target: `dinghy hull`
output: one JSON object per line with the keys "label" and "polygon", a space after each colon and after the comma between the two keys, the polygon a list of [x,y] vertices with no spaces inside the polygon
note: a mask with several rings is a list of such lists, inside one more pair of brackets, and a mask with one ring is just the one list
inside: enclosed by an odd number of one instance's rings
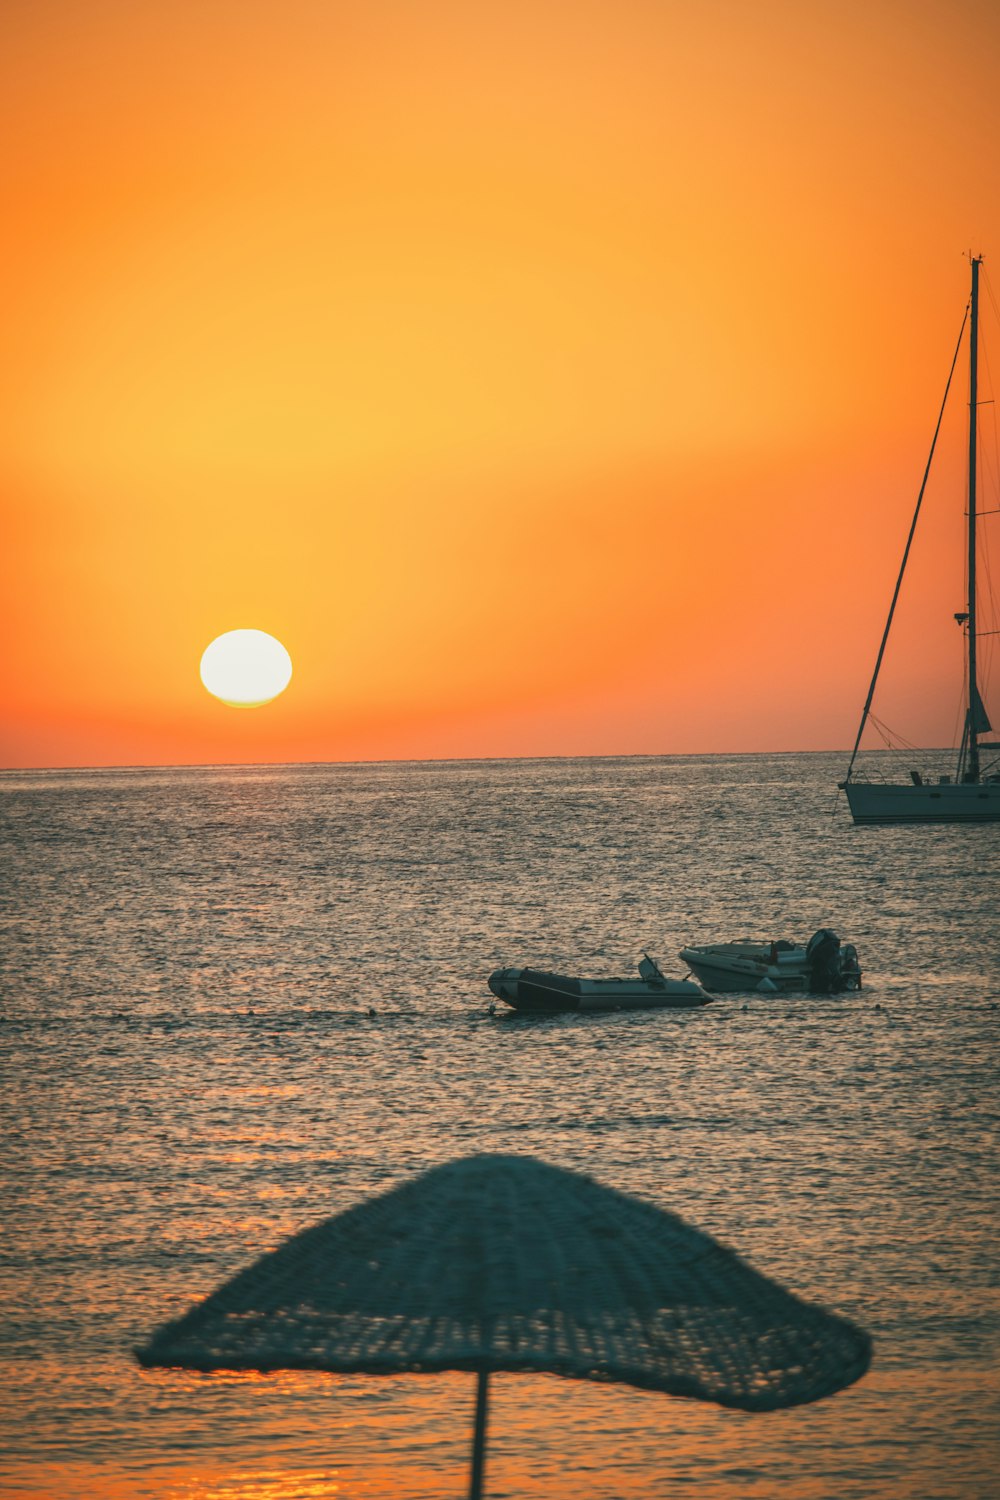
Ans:
{"label": "dinghy hull", "polygon": [[839,937],[830,929],[819,929],[805,946],[782,941],[763,943],[749,940],[683,948],[678,955],[707,990],[717,993],[804,994],[838,994],[862,988],[862,977],[856,949],[850,944],[841,944]]}
{"label": "dinghy hull", "polygon": [[495,971],[489,978],[488,985],[494,995],[518,1011],[537,1013],[573,1012],[603,1012],[640,1009],[695,1007],[709,1003],[712,997],[699,985],[689,980],[645,979],[586,980],[527,968],[509,968]]}

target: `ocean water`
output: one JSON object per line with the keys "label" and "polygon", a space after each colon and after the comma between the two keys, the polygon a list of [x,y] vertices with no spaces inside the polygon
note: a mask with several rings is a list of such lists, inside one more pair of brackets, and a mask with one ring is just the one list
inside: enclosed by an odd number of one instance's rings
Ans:
{"label": "ocean water", "polygon": [[[695,1495],[701,1500],[984,1500],[998,1493],[997,1037],[1000,1026],[1000,827],[855,829],[835,788],[844,757],[788,755],[0,774],[0,1039],[4,1070],[0,1295],[0,1495],[30,1500],[381,1500],[465,1494],[475,1386],[470,1375],[229,1377],[140,1371],[129,1351],[152,1330],[291,1233],[447,1159],[488,1150],[532,1155],[661,1204],[732,1246],[764,1273],[864,1325],[876,1340],[872,1371],[851,1389],[809,1406],[759,1417],[631,1389],[542,1376],[493,1377],[486,1479],[489,1496],[614,1499]],[[700,1010],[531,1019],[489,1012],[488,973],[519,962],[594,976],[630,972],[645,947],[679,978],[683,944],[744,936],[804,938],[828,924],[859,948],[866,987],[838,999],[723,997]]]}

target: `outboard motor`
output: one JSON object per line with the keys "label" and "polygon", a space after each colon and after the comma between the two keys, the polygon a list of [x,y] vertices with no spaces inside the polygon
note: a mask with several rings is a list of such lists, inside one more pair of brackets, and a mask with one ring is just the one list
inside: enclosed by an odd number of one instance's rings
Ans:
{"label": "outboard motor", "polygon": [[840,966],[840,941],[838,935],[830,929],[821,929],[813,934],[806,947],[806,955],[809,972],[809,994],[814,995],[840,994],[844,987]]}
{"label": "outboard motor", "polygon": [[840,958],[840,971],[844,989],[851,990],[862,990],[862,974],[856,948],[853,944],[844,944],[841,949]]}

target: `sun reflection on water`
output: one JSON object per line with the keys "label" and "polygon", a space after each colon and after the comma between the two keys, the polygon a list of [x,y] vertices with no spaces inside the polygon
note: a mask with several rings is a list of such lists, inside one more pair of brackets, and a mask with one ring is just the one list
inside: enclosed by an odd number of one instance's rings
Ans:
{"label": "sun reflection on water", "polygon": [[164,1500],[332,1500],[343,1495],[336,1474],[326,1472],[310,1472],[292,1475],[279,1471],[263,1471],[226,1476],[193,1475],[173,1485],[164,1494]]}
{"label": "sun reflection on water", "polygon": [[[140,1373],[129,1352],[143,1337],[289,1235],[442,1160],[481,1149],[533,1154],[671,1207],[804,1296],[828,1302],[874,1331],[877,1363],[859,1387],[815,1407],[756,1419],[644,1393],[539,1377],[499,1376],[491,1387],[487,1494],[527,1500],[636,1500],[688,1492],[707,1500],[898,1500],[935,1495],[978,1500],[995,1488],[995,1439],[984,1397],[997,1338],[990,1280],[996,1234],[984,1185],[995,1176],[995,970],[982,935],[994,933],[995,879],[968,865],[967,829],[921,841],[917,864],[881,860],[828,815],[839,761],[776,759],[635,762],[95,776],[70,795],[43,779],[16,806],[25,851],[4,954],[4,1044],[17,1087],[2,1091],[5,1287],[16,1297],[0,1362],[1,1494],[23,1500],[419,1500],[466,1493],[474,1393],[469,1375],[373,1379],[313,1375],[216,1377]],[[616,973],[645,933],[662,942],[744,931],[752,880],[754,918],[768,931],[799,933],[832,911],[871,964],[870,990],[832,1004],[722,1000],[695,1015],[558,1018],[535,1025],[487,1017],[483,972],[516,954]],[[283,941],[260,926],[261,891],[275,887]],[[878,848],[904,847],[890,830]]]}

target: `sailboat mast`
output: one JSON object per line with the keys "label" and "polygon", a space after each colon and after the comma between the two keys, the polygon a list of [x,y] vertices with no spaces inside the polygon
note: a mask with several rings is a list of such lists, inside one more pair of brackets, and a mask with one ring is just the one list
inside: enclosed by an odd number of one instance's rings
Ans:
{"label": "sailboat mast", "polygon": [[968,782],[978,783],[980,776],[979,752],[977,738],[977,719],[979,700],[977,687],[976,628],[976,503],[978,344],[978,301],[980,256],[971,258],[972,274],[970,332],[970,388],[968,526],[968,616],[967,628],[969,697],[968,718],[968,748],[965,778]]}

